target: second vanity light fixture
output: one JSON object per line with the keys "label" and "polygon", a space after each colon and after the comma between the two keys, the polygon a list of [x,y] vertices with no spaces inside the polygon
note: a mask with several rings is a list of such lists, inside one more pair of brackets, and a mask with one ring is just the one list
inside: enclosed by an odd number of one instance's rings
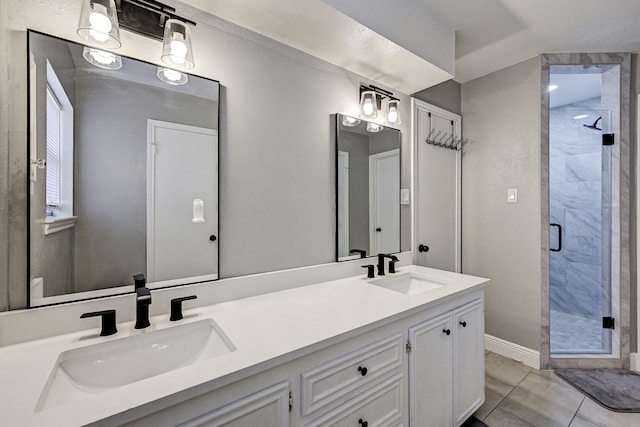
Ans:
{"label": "second vanity light fixture", "polygon": [[383,100],[387,99],[386,106],[386,123],[390,125],[401,125],[400,106],[400,100],[394,97],[393,93],[372,85],[367,86],[361,85],[360,88],[360,104],[361,112],[360,117],[367,119],[373,119],[377,117],[379,111],[382,110],[382,104]]}
{"label": "second vanity light fixture", "polygon": [[157,76],[160,80],[173,85],[187,84],[188,76],[182,72],[195,68],[191,43],[191,31],[188,25],[195,26],[195,22],[183,18],[175,14],[175,8],[163,4],[154,0],[82,0],[82,8],[77,33],[84,41],[92,46],[84,49],[83,56],[89,62],[104,69],[119,69],[122,65],[121,57],[113,53],[101,50],[100,48],[112,49],[119,48],[122,44],[119,31],[120,27],[135,33],[163,41],[161,59],[167,67],[158,67]]}

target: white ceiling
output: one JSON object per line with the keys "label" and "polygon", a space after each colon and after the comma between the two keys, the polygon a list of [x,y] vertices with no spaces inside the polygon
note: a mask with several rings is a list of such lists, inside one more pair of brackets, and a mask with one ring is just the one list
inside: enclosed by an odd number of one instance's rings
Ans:
{"label": "white ceiling", "polygon": [[456,30],[456,65],[455,80],[462,83],[485,75],[543,53],[578,52],[582,53],[603,52],[640,52],[640,0],[615,0],[611,1],[595,0],[420,0]]}
{"label": "white ceiling", "polygon": [[[433,15],[424,18],[425,23],[436,17],[456,32],[455,55],[455,80],[461,84],[543,53],[578,52],[640,52],[640,0],[394,0],[386,2],[376,2],[376,12],[382,16],[398,15],[392,9],[398,7],[413,8],[423,14],[429,9]],[[446,80],[448,74],[403,47],[402,41],[391,41],[377,34],[318,0],[182,0],[187,3],[232,22],[409,94]],[[343,0],[365,5],[367,0]]]}

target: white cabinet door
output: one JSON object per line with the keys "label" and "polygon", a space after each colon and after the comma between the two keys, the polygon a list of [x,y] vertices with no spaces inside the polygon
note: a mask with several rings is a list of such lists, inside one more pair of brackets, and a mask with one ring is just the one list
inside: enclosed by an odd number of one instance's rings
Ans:
{"label": "white cabinet door", "polygon": [[455,357],[454,370],[454,412],[457,426],[465,420],[484,402],[484,312],[482,302],[477,302],[462,307],[454,312],[454,353]]}
{"label": "white cabinet door", "polygon": [[453,402],[452,378],[453,350],[453,330],[451,313],[443,315],[419,324],[409,329],[409,340],[412,344],[412,348],[409,354],[409,365],[410,425],[416,427],[425,427],[429,426],[440,427],[453,426]]}
{"label": "white cabinet door", "polygon": [[283,382],[243,398],[235,402],[186,422],[181,427],[289,427],[289,382]]}

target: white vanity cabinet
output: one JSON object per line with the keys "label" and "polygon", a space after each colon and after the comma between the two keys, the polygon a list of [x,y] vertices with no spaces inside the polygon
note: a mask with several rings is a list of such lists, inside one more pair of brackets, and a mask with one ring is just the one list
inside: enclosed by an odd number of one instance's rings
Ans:
{"label": "white vanity cabinet", "polygon": [[408,337],[411,347],[409,355],[409,376],[411,425],[419,427],[426,426],[456,426],[461,424],[484,402],[484,309],[483,300],[479,299],[410,327]]}
{"label": "white vanity cabinet", "polygon": [[366,327],[329,341],[298,357],[289,357],[282,364],[273,364],[271,368],[248,375],[241,380],[216,387],[207,392],[187,391],[179,399],[180,403],[156,402],[129,425],[142,426],[171,425],[194,426],[273,427],[299,426],[310,427],[330,426],[339,427],[458,426],[484,402],[484,312],[483,291],[479,290],[388,321],[376,327]]}

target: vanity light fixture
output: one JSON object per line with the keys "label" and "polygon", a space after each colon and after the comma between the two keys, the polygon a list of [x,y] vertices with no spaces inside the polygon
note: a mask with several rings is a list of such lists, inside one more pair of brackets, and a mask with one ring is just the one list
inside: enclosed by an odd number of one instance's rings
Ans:
{"label": "vanity light fixture", "polygon": [[371,133],[376,133],[382,131],[384,128],[384,126],[372,122],[368,122],[367,125],[366,130]]}
{"label": "vanity light fixture", "polygon": [[188,81],[188,75],[179,71],[167,68],[162,67],[158,67],[157,72],[157,77],[162,81],[168,84],[173,85],[185,85]]}
{"label": "vanity light fixture", "polygon": [[191,31],[188,25],[195,26],[195,22],[183,18],[175,14],[175,8],[166,5],[154,0],[82,0],[82,9],[77,34],[89,44],[98,48],[88,48],[82,53],[86,60],[99,67],[109,69],[118,69],[123,65],[120,56],[98,49],[112,49],[121,47],[119,27],[124,29],[148,37],[163,41],[161,59],[169,68],[159,67],[157,73],[159,79],[173,85],[187,84],[188,77],[179,71],[189,70],[195,67],[191,42]]}
{"label": "vanity light fixture", "polygon": [[360,117],[368,119],[372,119],[377,117],[377,113],[381,108],[383,99],[387,99],[386,123],[392,125],[397,125],[401,124],[400,111],[400,100],[394,97],[393,93],[372,85],[367,86],[361,85],[360,88],[360,106],[362,113]]}
{"label": "vanity light fixture", "polygon": [[361,123],[361,120],[356,118],[345,115],[343,115],[342,125],[346,127],[354,127]]}
{"label": "vanity light fixture", "polygon": [[79,23],[77,30],[77,34],[88,43],[92,45],[98,45],[104,48],[119,48],[121,45],[116,7],[114,0],[83,0]]}
{"label": "vanity light fixture", "polygon": [[88,47],[84,47],[83,52],[83,56],[85,60],[94,65],[101,68],[111,70],[119,70],[122,66],[122,60],[120,56],[109,52],[94,48]]}

